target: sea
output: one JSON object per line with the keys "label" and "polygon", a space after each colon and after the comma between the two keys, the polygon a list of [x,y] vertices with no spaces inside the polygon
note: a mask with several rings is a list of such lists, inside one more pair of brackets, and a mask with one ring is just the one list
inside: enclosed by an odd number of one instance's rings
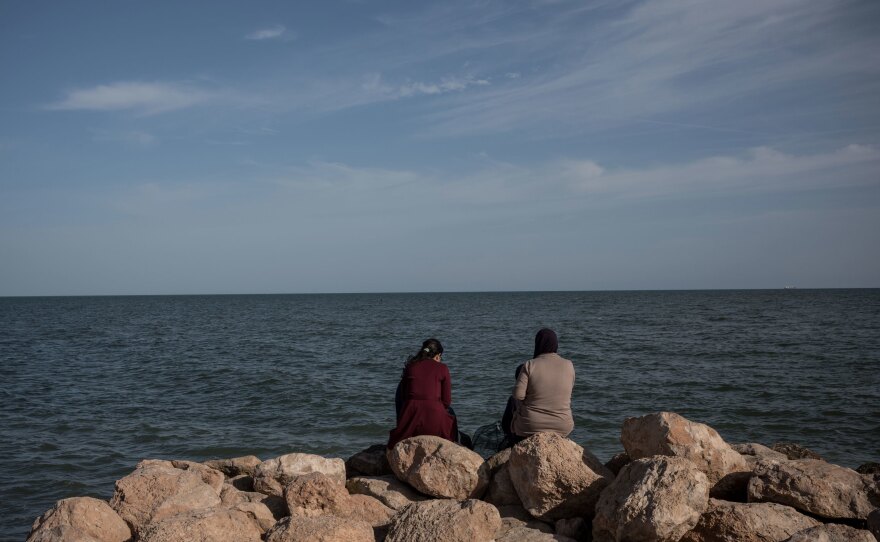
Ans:
{"label": "sea", "polygon": [[60,499],[79,495],[110,499],[115,482],[144,458],[203,460],[253,454],[265,459],[296,451],[345,458],[373,444],[384,443],[395,419],[393,396],[405,361],[427,337],[440,339],[452,377],[453,401],[461,429],[468,433],[499,420],[513,384],[515,367],[531,357],[535,332],[546,326],[558,332],[560,354],[573,361],[577,376],[572,401],[576,430],[569,436],[605,461],[622,450],[620,431],[624,418],[668,410],[714,427],[729,443],[794,441],[841,465],[851,467],[880,459],[880,289],[823,290],[783,289],[773,290],[157,296],[0,298],[0,540],[24,540],[34,519]]}

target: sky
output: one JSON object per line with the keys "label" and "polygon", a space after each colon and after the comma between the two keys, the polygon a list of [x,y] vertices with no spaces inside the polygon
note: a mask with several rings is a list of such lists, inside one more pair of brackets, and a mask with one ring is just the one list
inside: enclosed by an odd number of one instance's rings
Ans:
{"label": "sky", "polygon": [[880,287],[880,2],[839,0],[648,1],[489,0],[472,2],[78,1],[0,0],[0,296],[441,291]]}

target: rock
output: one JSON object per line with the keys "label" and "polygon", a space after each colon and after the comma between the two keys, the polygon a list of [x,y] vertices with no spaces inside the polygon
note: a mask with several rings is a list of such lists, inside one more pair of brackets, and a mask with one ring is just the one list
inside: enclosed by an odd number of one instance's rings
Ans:
{"label": "rock", "polygon": [[181,470],[168,461],[146,460],[139,463],[132,473],[116,482],[114,494],[109,504],[129,526],[136,535],[149,523],[187,512],[214,507],[220,504],[219,491],[204,481],[202,472],[198,472],[194,469]]}
{"label": "rock", "polygon": [[365,495],[351,495],[348,503],[348,507],[344,516],[347,519],[354,519],[366,522],[373,527],[385,527],[390,524],[395,514],[395,510],[385,506],[382,502],[375,498]]}
{"label": "rock", "polygon": [[500,537],[505,536],[508,531],[521,528],[552,534],[555,531],[551,525],[543,521],[536,519],[521,505],[505,505],[497,508],[501,517],[502,526],[496,536]]}
{"label": "rock", "polygon": [[190,542],[194,541],[229,542],[261,542],[262,531],[251,520],[248,515],[240,511],[221,508],[186,512],[154,522],[147,526],[138,538],[138,542]]}
{"label": "rock", "polygon": [[772,446],[772,450],[783,454],[790,460],[808,459],[823,460],[821,456],[810,450],[800,445],[794,443],[778,442]]}
{"label": "rock", "polygon": [[494,542],[577,542],[576,540],[562,535],[544,532],[539,530],[521,526],[512,526],[506,530],[502,527],[503,534],[497,536]]}
{"label": "rock", "polygon": [[708,509],[701,517],[696,527],[682,537],[681,542],[782,542],[796,532],[819,525],[818,521],[803,515],[790,507],[773,503],[733,503],[710,498]]}
{"label": "rock", "polygon": [[676,542],[687,532],[694,528],[707,508],[709,497],[709,483],[706,475],[691,461],[682,457],[655,456],[647,458],[635,460],[625,466],[614,480],[602,494],[596,506],[592,526],[593,540],[597,542],[616,542],[632,540],[647,542]]}
{"label": "rock", "polygon": [[28,541],[33,542],[37,540],[50,541],[91,539],[97,542],[126,542],[132,537],[131,530],[125,522],[105,501],[89,497],[74,497],[57,501],[53,507],[34,521]]}
{"label": "rock", "polygon": [[408,485],[398,480],[394,475],[377,477],[356,477],[348,479],[345,486],[351,495],[360,494],[373,497],[392,509],[398,510],[411,503],[417,501],[426,500],[425,496],[417,492]]}
{"label": "rock", "polygon": [[276,496],[283,496],[284,488],[297,476],[314,472],[319,472],[324,474],[344,485],[345,481],[345,465],[342,459],[335,458],[330,459],[315,455],[299,453],[293,453],[264,461],[257,466],[254,475],[254,487],[256,491]]}
{"label": "rock", "polygon": [[236,488],[242,491],[254,491],[254,481],[252,476],[243,474],[228,479],[227,482]]}
{"label": "rock", "polygon": [[786,455],[763,445],[756,443],[746,443],[742,444],[734,444],[730,446],[741,455],[755,458],[755,460],[760,459],[769,459],[782,461],[789,459]]}
{"label": "rock", "polygon": [[727,444],[714,429],[706,425],[690,421],[679,415],[671,412],[660,412],[636,418],[627,418],[623,424],[621,440],[629,456],[633,459],[638,459],[658,455],[685,457],[690,460],[707,476],[712,487],[725,476],[733,472],[744,472],[750,470],[744,458]]}
{"label": "rock", "polygon": [[392,525],[384,542],[489,542],[494,540],[501,526],[501,520],[498,510],[490,504],[474,499],[460,501],[448,499],[438,499],[413,503],[404,508],[398,515]]}
{"label": "rock", "polygon": [[876,509],[868,515],[867,522],[867,527],[879,542],[880,540],[880,509]]}
{"label": "rock", "polygon": [[837,524],[826,524],[807,529],[794,534],[785,542],[877,542],[874,537],[869,531],[857,529],[849,526]]}
{"label": "rock", "polygon": [[315,517],[328,514],[345,515],[341,513],[347,508],[349,495],[345,488],[345,486],[321,473],[313,472],[296,477],[285,487],[284,494],[291,516]]}
{"label": "rock", "polygon": [[802,511],[831,519],[866,519],[868,515],[879,503],[872,503],[868,493],[874,490],[870,482],[861,475],[852,470],[818,460],[804,459],[784,462],[760,461],[756,464],[752,477],[748,485],[748,502],[773,502],[790,506]]}
{"label": "rock", "polygon": [[238,476],[245,475],[253,477],[261,461],[258,457],[251,455],[241,457],[225,459],[220,459],[205,461],[205,465],[220,471],[228,477],[233,478]]}
{"label": "rock", "polygon": [[856,468],[856,470],[859,474],[868,475],[880,474],[880,463],[872,462],[868,462],[863,464]]}
{"label": "rock", "polygon": [[393,474],[387,459],[386,453],[387,449],[385,444],[377,444],[369,447],[353,455],[345,463],[347,477],[350,478],[356,476],[381,476]]}
{"label": "rock", "polygon": [[614,476],[593,455],[572,441],[553,433],[538,433],[512,447],[508,468],[513,485],[523,505],[534,517],[550,521],[573,517],[592,517],[595,504],[601,492]]}
{"label": "rock", "polygon": [[732,472],[720,479],[710,490],[710,497],[722,500],[745,503],[748,502],[748,484],[752,475],[751,471],[743,472]]}
{"label": "rock", "polygon": [[204,482],[214,488],[219,493],[222,489],[225,479],[224,474],[218,470],[197,462],[178,460],[172,460],[171,463],[174,468],[191,471],[199,474]]}
{"label": "rock", "polygon": [[265,542],[374,542],[374,530],[369,524],[360,521],[344,519],[330,515],[325,515],[311,518],[298,517],[290,516],[279,521],[266,535]]}
{"label": "rock", "polygon": [[514,487],[510,477],[509,466],[509,460],[511,452],[510,447],[497,453],[491,457],[486,461],[486,466],[489,473],[490,481],[486,493],[482,499],[498,507],[510,505],[521,505],[521,501]]}
{"label": "rock", "polygon": [[578,542],[592,540],[591,536],[591,524],[582,518],[559,519],[555,524],[555,531],[557,535],[566,537],[574,540]]}
{"label": "rock", "polygon": [[401,440],[389,453],[389,460],[392,470],[399,480],[406,482],[422,493],[435,497],[459,499],[480,498],[488,485],[488,473],[481,456],[473,451],[445,439],[433,436],[417,436]]}
{"label": "rock", "polygon": [[620,452],[614,456],[607,462],[605,463],[605,467],[607,468],[616,476],[625,465],[632,461],[632,458],[625,452]]}
{"label": "rock", "polygon": [[257,492],[242,491],[227,483],[221,492],[221,497],[222,505],[229,508],[235,508],[237,504],[246,503],[258,503],[264,505],[271,513],[273,517],[277,520],[290,514],[286,502],[283,498],[272,496]]}
{"label": "rock", "polygon": [[270,509],[263,502],[242,502],[229,507],[230,510],[234,510],[242,513],[250,519],[252,523],[256,525],[262,534],[268,531],[278,520]]}

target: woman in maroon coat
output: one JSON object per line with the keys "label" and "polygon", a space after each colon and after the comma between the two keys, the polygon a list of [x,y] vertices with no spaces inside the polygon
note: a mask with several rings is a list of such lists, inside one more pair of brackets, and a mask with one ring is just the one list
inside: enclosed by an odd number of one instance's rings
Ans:
{"label": "woman in maroon coat", "polygon": [[451,404],[451,380],[448,368],[442,361],[443,346],[435,339],[429,339],[424,342],[420,351],[407,362],[399,388],[399,403],[397,425],[390,433],[387,447],[392,449],[397,442],[410,437],[422,435],[434,435],[455,442],[458,434],[456,418],[447,411]]}

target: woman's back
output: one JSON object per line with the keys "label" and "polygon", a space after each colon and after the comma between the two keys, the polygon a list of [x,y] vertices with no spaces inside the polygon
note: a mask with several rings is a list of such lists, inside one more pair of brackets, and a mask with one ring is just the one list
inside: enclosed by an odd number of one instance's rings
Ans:
{"label": "woman's back", "polygon": [[570,403],[575,377],[573,363],[555,353],[544,353],[525,363],[514,388],[513,397],[520,402],[513,419],[512,428],[518,436],[526,436],[540,432],[554,432],[566,437],[572,430],[574,426]]}

